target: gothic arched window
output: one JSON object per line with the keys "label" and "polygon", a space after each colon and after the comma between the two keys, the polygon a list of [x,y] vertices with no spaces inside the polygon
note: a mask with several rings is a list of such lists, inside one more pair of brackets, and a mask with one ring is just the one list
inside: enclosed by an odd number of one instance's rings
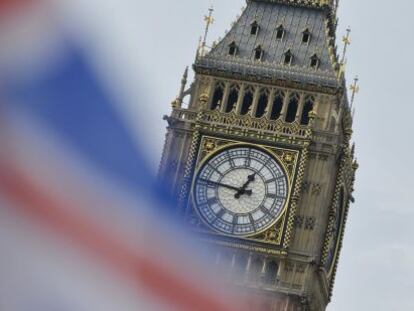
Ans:
{"label": "gothic arched window", "polygon": [[264,280],[266,284],[271,285],[275,285],[277,277],[278,269],[278,264],[274,261],[272,261],[267,265],[266,269],[265,278]]}
{"label": "gothic arched window", "polygon": [[222,83],[218,83],[215,87],[215,88],[212,101],[211,104],[211,110],[215,110],[219,108],[220,108],[221,105],[223,100],[224,92],[224,86]]}
{"label": "gothic arched window", "polygon": [[229,46],[229,55],[232,56],[236,56],[237,54],[237,49],[238,51],[236,43],[233,41]]}
{"label": "gothic arched window", "polygon": [[314,99],[311,97],[307,97],[305,101],[303,110],[301,118],[301,124],[304,125],[308,125],[309,123],[309,115],[312,110],[313,110],[314,106]]}
{"label": "gothic arched window", "polygon": [[302,32],[302,43],[304,43],[308,44],[310,42],[311,38],[311,34],[308,28],[306,29]]}
{"label": "gothic arched window", "polygon": [[254,59],[260,61],[262,60],[264,52],[261,46],[262,45],[260,45],[256,47],[254,51]]}
{"label": "gothic arched window", "polygon": [[253,35],[257,35],[259,31],[259,26],[257,22],[258,21],[254,21],[251,25],[251,29],[250,34]]}
{"label": "gothic arched window", "polygon": [[226,108],[226,112],[228,113],[234,110],[238,101],[239,95],[239,86],[237,85],[232,85],[230,88],[230,92],[228,98]]}
{"label": "gothic arched window", "polygon": [[254,96],[254,92],[253,88],[249,87],[245,90],[245,91],[242,104],[241,113],[242,115],[246,115],[250,110],[253,103]]}
{"label": "gothic arched window", "polygon": [[285,121],[289,123],[293,123],[296,119],[297,109],[298,111],[299,95],[297,94],[292,94],[290,97],[288,107]]}
{"label": "gothic arched window", "polygon": [[272,109],[270,117],[271,120],[277,120],[280,116],[283,107],[284,101],[284,93],[282,92],[278,92],[275,97],[273,103]]}
{"label": "gothic arched window", "polygon": [[318,54],[314,54],[310,59],[310,67],[316,69],[318,69],[320,62],[320,60],[318,56],[316,55]]}
{"label": "gothic arched window", "polygon": [[267,107],[269,99],[269,91],[266,89],[262,89],[260,92],[260,96],[259,96],[257,108],[255,117],[259,118],[263,117],[263,116],[266,112]]}
{"label": "gothic arched window", "polygon": [[276,29],[276,39],[278,40],[282,40],[284,36],[285,32],[285,30],[283,26],[284,25],[279,25]]}
{"label": "gothic arched window", "polygon": [[284,64],[287,65],[291,65],[293,60],[293,55],[291,51],[292,50],[288,50],[284,55]]}

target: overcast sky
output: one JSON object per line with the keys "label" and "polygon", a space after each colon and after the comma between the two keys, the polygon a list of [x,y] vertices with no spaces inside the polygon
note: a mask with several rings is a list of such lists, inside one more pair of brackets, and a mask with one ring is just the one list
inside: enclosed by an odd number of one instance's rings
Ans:
{"label": "overcast sky", "polygon": [[[347,76],[350,83],[355,75],[360,75],[361,91],[356,97],[355,138],[360,169],[357,174],[356,193],[356,204],[351,206],[343,249],[332,304],[327,308],[331,311],[368,310],[384,311],[395,310],[414,310],[414,254],[413,239],[414,231],[412,201],[414,183],[412,177],[412,139],[408,136],[414,132],[414,126],[411,121],[414,110],[411,93],[414,49],[413,41],[413,2],[408,0],[381,1],[373,0],[344,0],[340,2],[338,35],[342,36],[349,24],[352,28],[352,44],[349,50]],[[107,69],[112,83],[127,91],[130,112],[128,116],[131,125],[139,136],[146,135],[149,156],[155,168],[158,164],[165,134],[165,124],[161,117],[170,112],[170,104],[177,94],[182,73],[185,67],[192,64],[198,40],[203,31],[203,16],[212,3],[215,7],[215,22],[208,37],[210,42],[222,36],[245,4],[245,0],[159,0],[155,1],[133,0],[91,0],[91,9],[101,29],[106,29],[99,44],[105,45],[112,63]],[[145,121],[135,122],[145,114]]]}

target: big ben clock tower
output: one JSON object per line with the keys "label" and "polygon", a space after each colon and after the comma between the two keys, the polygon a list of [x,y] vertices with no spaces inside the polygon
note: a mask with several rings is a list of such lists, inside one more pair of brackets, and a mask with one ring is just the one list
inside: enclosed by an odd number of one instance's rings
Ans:
{"label": "big ben clock tower", "polygon": [[[160,168],[160,178],[169,183],[173,194],[179,200],[179,211],[204,243],[215,245],[218,250],[216,261],[231,270],[231,281],[253,295],[252,310],[324,310],[330,301],[357,167],[354,157],[354,149],[350,144],[352,133],[352,117],[343,69],[343,61],[337,56],[335,42],[337,0],[247,0],[247,6],[224,38],[207,50],[205,41],[200,44],[194,65],[195,79],[187,90],[187,71],[183,78],[180,94],[172,104],[172,114],[164,118],[168,121],[168,130]],[[208,26],[211,21],[211,15],[206,18]],[[185,98],[189,105],[184,107]]]}

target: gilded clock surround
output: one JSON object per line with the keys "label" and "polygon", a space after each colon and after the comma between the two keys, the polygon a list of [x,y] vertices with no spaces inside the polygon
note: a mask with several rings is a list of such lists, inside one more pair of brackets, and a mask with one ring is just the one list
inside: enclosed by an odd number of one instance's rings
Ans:
{"label": "gilded clock surround", "polygon": [[[300,155],[300,151],[291,149],[278,148],[267,145],[260,145],[219,138],[206,135],[202,137],[196,163],[196,171],[202,167],[207,160],[222,150],[232,147],[250,146],[261,149],[270,154],[280,163],[287,174],[289,189],[288,197],[282,212],[277,218],[271,228],[260,231],[250,237],[244,237],[249,240],[282,247],[283,243],[282,237],[286,237],[287,221],[291,212],[289,207],[291,204],[292,190],[294,187],[296,174]],[[191,209],[188,214],[189,222],[194,225],[200,230],[206,232],[210,231],[198,220],[200,219],[195,204],[194,198],[192,198],[192,204]],[[195,187],[194,186],[196,174],[194,174],[191,188]]]}

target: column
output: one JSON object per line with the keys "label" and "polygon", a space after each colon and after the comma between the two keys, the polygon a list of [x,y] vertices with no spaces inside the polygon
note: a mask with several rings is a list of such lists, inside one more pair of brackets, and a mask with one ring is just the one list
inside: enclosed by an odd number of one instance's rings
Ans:
{"label": "column", "polygon": [[244,97],[245,85],[243,82],[240,86],[239,96],[238,101],[236,105],[236,114],[239,115],[240,115],[243,101]]}
{"label": "column", "polygon": [[290,99],[291,92],[288,92],[288,90],[285,94],[284,101],[280,116],[280,121],[281,119],[284,123],[289,103]]}
{"label": "column", "polygon": [[260,88],[256,86],[253,98],[253,100],[252,104],[250,108],[250,113],[251,117],[255,117],[256,115],[257,108],[258,104],[258,101],[260,93]]}
{"label": "column", "polygon": [[233,271],[235,266],[236,260],[236,253],[233,253],[231,264],[231,270]]}
{"label": "column", "polygon": [[268,257],[264,258],[261,272],[260,279],[261,282],[264,283],[266,275],[266,271],[268,262],[268,258],[266,258]]}
{"label": "column", "polygon": [[301,93],[300,96],[299,100],[298,109],[296,115],[295,121],[299,123],[300,125],[301,119],[302,113],[303,113],[305,98],[305,94]]}
{"label": "column", "polygon": [[225,83],[225,88],[223,94],[223,96],[220,107],[221,112],[226,112],[228,99],[229,94],[230,90],[230,83],[228,82]]}
{"label": "column", "polygon": [[271,116],[272,108],[273,110],[273,105],[276,93],[276,91],[275,89],[271,89],[271,91],[269,95],[269,100],[267,105],[266,112],[265,114],[266,118],[270,120]]}
{"label": "column", "polygon": [[250,271],[252,258],[252,254],[250,252],[249,255],[245,271],[245,274],[244,279],[247,280],[248,280],[248,279],[250,275]]}

